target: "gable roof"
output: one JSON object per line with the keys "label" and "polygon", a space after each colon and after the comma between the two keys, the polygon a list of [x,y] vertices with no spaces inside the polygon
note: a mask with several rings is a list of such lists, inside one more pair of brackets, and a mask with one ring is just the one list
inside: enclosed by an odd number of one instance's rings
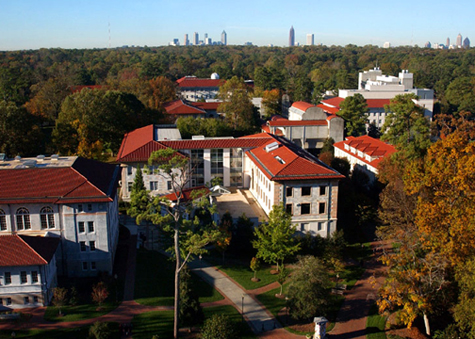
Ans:
{"label": "gable roof", "polygon": [[191,102],[191,106],[192,105],[201,109],[206,110],[215,111],[219,108],[217,107],[223,102],[218,102],[214,101],[212,102]]}
{"label": "gable roof", "polygon": [[172,115],[193,114],[198,114],[202,115],[207,113],[203,110],[199,108],[187,104],[180,99],[177,100],[165,103],[163,106],[167,113]]}
{"label": "gable roof", "polygon": [[[380,162],[386,157],[396,152],[395,147],[382,141],[378,139],[373,138],[369,136],[365,135],[366,136],[354,137],[347,137],[346,140],[335,143],[333,146],[353,157],[355,157],[364,162],[376,168],[377,168]],[[346,145],[359,151],[376,159],[369,161],[364,157],[359,156],[357,153],[353,153],[349,150],[344,149]]]}
{"label": "gable roof", "polygon": [[198,78],[194,76],[186,76],[177,80],[176,82],[179,88],[196,88],[213,87],[218,88],[224,81],[225,80],[219,79],[208,79]]}
{"label": "gable roof", "polygon": [[298,102],[294,102],[291,107],[292,107],[296,108],[305,112],[308,108],[315,107],[315,105],[302,101],[296,101]]}
{"label": "gable roof", "polygon": [[[257,147],[245,153],[249,156],[249,157],[264,174],[269,179],[274,181],[285,180],[331,179],[338,179],[345,178],[341,174],[329,167],[312,155],[286,139],[285,138],[273,135],[272,139],[262,146]],[[265,147],[275,142],[279,146],[275,149],[268,152]]]}
{"label": "gable roof", "polygon": [[50,237],[35,237],[20,235],[2,235],[0,238],[0,266],[6,267],[15,266],[23,266],[46,265],[51,261],[61,239]]}
{"label": "gable roof", "polygon": [[117,166],[86,159],[73,157],[74,162],[71,166],[63,167],[44,167],[0,169],[0,203],[6,204],[47,203],[53,204],[89,202],[109,202],[114,200],[119,178],[119,167]]}

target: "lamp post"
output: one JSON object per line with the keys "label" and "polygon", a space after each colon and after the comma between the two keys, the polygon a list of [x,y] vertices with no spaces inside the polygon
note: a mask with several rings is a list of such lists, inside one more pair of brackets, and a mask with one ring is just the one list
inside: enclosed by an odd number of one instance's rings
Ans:
{"label": "lamp post", "polygon": [[242,322],[244,322],[244,294],[242,294],[242,301],[241,308],[242,318]]}

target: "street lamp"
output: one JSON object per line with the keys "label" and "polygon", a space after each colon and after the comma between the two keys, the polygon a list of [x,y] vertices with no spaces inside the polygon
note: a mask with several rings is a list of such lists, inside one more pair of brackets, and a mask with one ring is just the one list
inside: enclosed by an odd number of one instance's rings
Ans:
{"label": "street lamp", "polygon": [[242,322],[244,322],[244,294],[242,294],[242,302],[241,306],[242,318]]}

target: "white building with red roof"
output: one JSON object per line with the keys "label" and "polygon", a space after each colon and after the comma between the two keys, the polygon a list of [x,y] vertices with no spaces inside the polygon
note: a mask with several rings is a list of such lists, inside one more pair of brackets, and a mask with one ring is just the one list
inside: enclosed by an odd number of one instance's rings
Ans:
{"label": "white building with red roof", "polygon": [[298,101],[293,103],[289,110],[289,119],[279,116],[274,116],[262,126],[262,130],[268,133],[284,136],[299,146],[309,150],[322,148],[324,143],[327,138],[333,138],[334,142],[343,140],[344,132],[344,120],[334,114],[325,112],[322,108],[316,106],[302,101]]}
{"label": "white building with red roof", "polygon": [[195,76],[186,76],[181,78],[176,81],[178,91],[178,95],[183,99],[194,102],[202,100],[211,99],[215,99],[218,93],[220,85],[224,82],[217,77],[207,79],[205,78],[198,78]]}
{"label": "white building with red roof", "polygon": [[[100,271],[112,273],[119,232],[117,186],[120,175],[120,167],[77,157],[39,156],[35,158],[14,158],[0,161],[0,235],[12,234],[45,237],[49,236],[61,238],[61,245],[57,258],[58,274],[72,277],[77,276],[94,276]],[[0,246],[0,252],[5,250]]]}
{"label": "white building with red roof", "polygon": [[0,235],[0,310],[12,308],[35,307],[48,305],[51,300],[53,294],[53,290],[57,285],[57,278],[56,255],[60,242],[60,238],[56,237],[37,237],[13,234],[7,235]]}
{"label": "white building with red roof", "polygon": [[[116,160],[122,164],[122,196],[124,200],[130,199],[130,193],[137,167],[144,167],[152,151],[170,148],[190,157],[191,187],[201,186],[218,176],[222,179],[224,187],[239,187],[249,190],[265,213],[269,214],[274,204],[284,204],[293,217],[293,222],[298,224],[299,231],[327,236],[336,230],[337,212],[338,181],[344,176],[322,163],[318,159],[285,138],[266,133],[262,133],[239,138],[208,138],[200,137],[189,140],[155,140],[155,127],[150,125],[126,134]],[[171,181],[158,174],[147,167],[144,176],[144,183],[153,196],[171,194]]]}
{"label": "white building with red roof", "polygon": [[378,175],[378,167],[380,162],[385,158],[396,152],[395,147],[380,140],[367,136],[361,136],[359,137],[348,137],[343,141],[334,144],[334,153],[335,157],[344,158],[348,159],[352,170],[356,168],[365,172],[373,183]]}

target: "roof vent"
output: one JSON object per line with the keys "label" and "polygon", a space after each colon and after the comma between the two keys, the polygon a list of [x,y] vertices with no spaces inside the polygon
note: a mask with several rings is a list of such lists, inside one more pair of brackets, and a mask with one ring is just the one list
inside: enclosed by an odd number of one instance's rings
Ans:
{"label": "roof vent", "polygon": [[21,161],[21,156],[17,155],[19,156],[15,156],[14,160],[18,162]]}
{"label": "roof vent", "polygon": [[32,168],[36,167],[36,162],[37,164],[36,160],[28,160],[24,162],[24,165],[28,168]]}
{"label": "roof vent", "polygon": [[275,158],[279,163],[284,164],[285,164],[285,161],[280,157],[279,156],[275,156]]}
{"label": "roof vent", "polygon": [[193,135],[192,138],[192,140],[204,140],[205,138],[205,136],[203,135]]}
{"label": "roof vent", "polygon": [[59,155],[58,154],[54,154],[52,155],[51,156],[51,161],[58,161],[59,159]]}
{"label": "roof vent", "polygon": [[43,162],[45,158],[45,155],[38,155],[37,158],[38,163],[39,162]]}
{"label": "roof vent", "polygon": [[279,146],[280,145],[276,142],[273,142],[265,146],[265,149],[267,153],[268,153],[278,148]]}

